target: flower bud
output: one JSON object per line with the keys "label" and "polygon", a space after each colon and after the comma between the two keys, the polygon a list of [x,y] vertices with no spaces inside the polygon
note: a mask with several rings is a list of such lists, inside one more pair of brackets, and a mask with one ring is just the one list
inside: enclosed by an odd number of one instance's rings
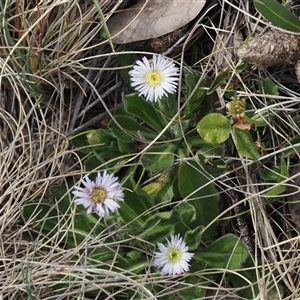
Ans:
{"label": "flower bud", "polygon": [[243,99],[232,97],[231,100],[231,102],[227,104],[228,112],[233,118],[243,118],[245,115],[245,109],[246,103],[245,99]]}
{"label": "flower bud", "polygon": [[143,187],[143,190],[149,194],[152,198],[155,198],[158,194],[161,191],[168,181],[169,177],[169,174],[167,173],[165,173],[156,180],[150,183]]}
{"label": "flower bud", "polygon": [[90,146],[91,145],[97,145],[101,144],[106,143],[108,139],[107,138],[107,133],[106,135],[107,130],[105,129],[97,129],[93,130],[89,130],[91,131],[86,135],[87,140]]}

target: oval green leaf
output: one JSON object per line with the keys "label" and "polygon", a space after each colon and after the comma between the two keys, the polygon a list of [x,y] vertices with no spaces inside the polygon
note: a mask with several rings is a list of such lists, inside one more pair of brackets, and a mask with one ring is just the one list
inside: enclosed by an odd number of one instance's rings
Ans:
{"label": "oval green leaf", "polygon": [[230,121],[224,116],[220,114],[216,113],[211,113],[206,116],[199,122],[197,126],[197,130],[199,134],[203,139],[212,143],[217,144],[221,143],[225,141],[229,138],[231,127]]}

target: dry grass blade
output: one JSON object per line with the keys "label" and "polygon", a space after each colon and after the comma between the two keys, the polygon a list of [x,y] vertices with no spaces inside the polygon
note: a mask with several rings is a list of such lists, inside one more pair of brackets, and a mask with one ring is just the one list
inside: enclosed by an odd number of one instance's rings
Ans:
{"label": "dry grass blade", "polygon": [[[103,25],[98,11],[93,2],[81,1],[31,1],[19,0],[0,2],[1,27],[0,40],[0,110],[1,120],[0,167],[1,171],[0,224],[1,237],[0,256],[1,297],[15,299],[42,298],[52,294],[50,287],[54,277],[61,272],[76,253],[70,253],[61,246],[61,238],[50,240],[32,233],[30,223],[24,224],[22,220],[22,209],[32,199],[49,199],[49,187],[56,184],[72,182],[75,171],[82,170],[81,162],[69,145],[68,136],[73,133],[88,126],[86,115],[92,107],[98,109],[102,106],[91,91],[99,89],[108,106],[111,95],[120,83],[114,83],[115,75],[106,76],[106,80],[99,80],[103,65],[108,67],[114,60],[102,55],[111,51],[107,41],[99,37]],[[99,2],[105,18],[118,3]],[[93,116],[95,122],[101,118],[97,112]],[[79,59],[86,59],[84,65],[78,63]],[[65,295],[55,299],[64,299],[69,296]],[[90,108],[82,112],[83,105]],[[67,281],[68,273],[73,273],[68,270],[65,276]],[[83,269],[80,276],[86,276]],[[78,291],[81,284],[78,278]],[[107,279],[112,274],[106,274]]]}
{"label": "dry grass blade", "polygon": [[[131,230],[130,223],[110,223],[95,237],[92,230],[101,227],[97,218],[91,232],[80,241],[75,240],[77,215],[70,192],[84,172],[83,160],[91,154],[75,152],[71,141],[89,127],[108,127],[99,122],[106,116],[113,117],[112,112],[130,91],[130,86],[122,79],[119,71],[130,67],[131,62],[120,64],[119,59],[123,55],[149,55],[147,42],[133,43],[126,46],[114,46],[105,22],[114,22],[113,13],[138,3],[134,0],[47,1],[7,0],[0,2],[0,231],[0,299],[125,299],[163,299],[172,297],[179,299],[181,291],[193,288],[193,283],[183,281],[179,284],[174,278],[152,273],[151,265],[153,257],[149,250],[142,250],[148,264],[115,271],[113,267],[120,258],[123,240],[106,243],[106,238]],[[225,71],[229,76],[210,96],[208,109],[223,112],[227,100],[225,95],[236,90],[251,108],[250,114],[262,116],[266,125],[252,132],[257,137],[256,144],[261,154],[257,161],[243,158],[224,145],[224,159],[229,167],[221,176],[209,177],[217,188],[225,208],[213,222],[221,220],[228,223],[225,231],[236,234],[239,240],[249,241],[249,249],[257,277],[257,282],[246,281],[248,286],[236,289],[229,285],[227,278],[228,272],[240,277],[240,270],[204,269],[193,274],[201,283],[198,287],[209,290],[204,299],[247,299],[237,294],[248,287],[254,298],[265,300],[299,300],[300,296],[299,230],[289,213],[285,197],[299,189],[293,179],[281,174],[281,182],[270,182],[263,179],[262,170],[279,170],[283,163],[297,165],[299,160],[298,145],[290,145],[294,155],[282,157],[291,138],[300,136],[299,122],[294,118],[299,112],[299,87],[289,67],[267,68],[263,64],[240,71],[235,49],[242,38],[262,30],[261,19],[249,1],[218,0],[194,22],[180,47],[181,54],[174,54],[172,45],[167,53],[174,60],[180,56],[183,62],[189,64],[199,79],[195,92],[203,81],[211,82]],[[49,219],[54,218],[53,227],[44,231],[46,222],[41,216],[39,208],[33,206],[31,217],[25,220],[23,209],[33,201],[45,205]],[[165,132],[161,132],[138,153],[123,154],[125,163],[128,168]],[[262,90],[263,78],[269,78],[279,89],[278,95],[269,95]],[[154,244],[141,235],[130,232],[129,238],[154,249]],[[286,185],[293,187],[274,198],[267,195],[270,190]],[[168,203],[152,206],[145,214],[152,214],[159,208],[168,210]],[[105,261],[99,261],[99,251],[114,253]],[[185,99],[178,96],[178,116],[186,104]],[[57,197],[53,197],[51,188],[66,187]],[[189,160],[197,157],[184,137],[185,146],[192,154]],[[180,83],[181,95],[185,92],[184,75]],[[73,247],[65,247],[70,236],[74,241]],[[64,211],[60,210],[65,200],[70,204]],[[144,273],[137,275],[134,269],[143,267]],[[104,170],[113,160],[98,166]],[[182,163],[181,157],[176,157],[176,166]],[[176,116],[176,122],[183,122]],[[155,286],[160,286],[157,294]]]}

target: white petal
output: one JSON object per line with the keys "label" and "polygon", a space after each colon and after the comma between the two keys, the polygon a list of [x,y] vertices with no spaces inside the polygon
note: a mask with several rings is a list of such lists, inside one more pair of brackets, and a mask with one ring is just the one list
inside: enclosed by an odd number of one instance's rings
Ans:
{"label": "white petal", "polygon": [[[167,247],[162,243],[157,243],[158,249],[159,247],[160,252],[154,252],[153,266],[162,268],[161,273],[163,275],[177,275],[182,273],[188,271],[190,266],[188,262],[189,262],[194,255],[193,253],[189,253],[186,244],[180,236],[179,234],[177,235],[172,235],[170,240],[166,239],[167,241]],[[171,254],[173,251],[178,254],[177,259],[173,258]]]}
{"label": "white petal", "polygon": [[[145,57],[142,58],[142,61],[137,61],[133,68],[129,73],[131,77],[131,86],[139,92],[139,96],[144,96],[147,101],[156,101],[160,100],[164,96],[168,94],[166,93],[172,94],[176,92],[179,79],[178,77],[179,73],[179,69],[175,65],[173,62],[165,58],[161,54],[157,55],[153,55],[151,62]],[[159,73],[161,78],[161,82],[155,86],[150,85],[147,80],[147,74],[152,72]]]}
{"label": "white petal", "polygon": [[[124,194],[123,189],[118,181],[118,178],[112,174],[108,174],[106,170],[105,170],[102,175],[98,171],[95,181],[90,180],[87,175],[80,181],[86,187],[75,186],[72,192],[76,198],[75,198],[74,202],[79,205],[83,205],[87,209],[87,213],[95,212],[101,217],[108,216],[112,212],[116,212],[120,206],[116,201],[124,201]],[[98,188],[105,189],[107,194],[105,199],[99,199],[96,201],[92,199],[93,191]]]}

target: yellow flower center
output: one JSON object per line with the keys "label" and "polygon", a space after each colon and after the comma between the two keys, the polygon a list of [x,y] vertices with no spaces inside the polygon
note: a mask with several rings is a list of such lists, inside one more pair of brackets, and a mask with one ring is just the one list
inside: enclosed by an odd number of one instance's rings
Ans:
{"label": "yellow flower center", "polygon": [[149,85],[153,87],[161,84],[162,80],[162,75],[157,72],[153,71],[149,73],[146,76],[146,80]]}
{"label": "yellow flower center", "polygon": [[105,189],[101,188],[98,188],[94,189],[91,195],[91,199],[96,203],[100,203],[104,201],[106,199],[107,195],[107,191]]}
{"label": "yellow flower center", "polygon": [[178,249],[172,248],[171,247],[169,254],[169,258],[171,262],[176,262],[180,260],[181,258],[181,253]]}

